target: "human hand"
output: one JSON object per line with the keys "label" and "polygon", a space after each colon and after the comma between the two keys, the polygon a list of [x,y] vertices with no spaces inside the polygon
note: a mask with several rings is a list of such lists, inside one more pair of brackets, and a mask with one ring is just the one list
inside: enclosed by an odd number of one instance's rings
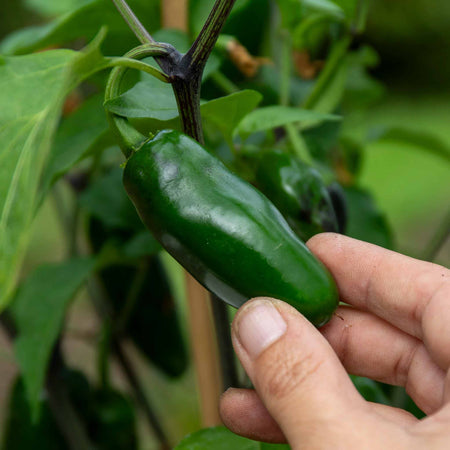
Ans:
{"label": "human hand", "polygon": [[[341,300],[352,306],[341,306],[328,324],[318,330],[293,308],[281,301],[270,299],[253,299],[240,308],[233,322],[232,331],[234,348],[256,390],[230,388],[221,398],[221,415],[225,424],[236,433],[253,439],[271,442],[289,442],[293,449],[369,449],[403,448],[414,449],[449,448],[450,434],[450,271],[444,267],[410,258],[373,245],[335,234],[325,233],[314,237],[306,244],[328,268],[336,280]],[[429,416],[420,421],[406,411],[365,401],[356,390],[346,372],[395,385],[403,386],[416,403]]]}

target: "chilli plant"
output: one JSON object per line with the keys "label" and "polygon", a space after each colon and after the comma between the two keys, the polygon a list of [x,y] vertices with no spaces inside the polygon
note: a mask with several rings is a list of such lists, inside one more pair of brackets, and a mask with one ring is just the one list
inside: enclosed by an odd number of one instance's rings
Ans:
{"label": "chilli plant", "polygon": [[[346,120],[349,111],[365,111],[384,94],[384,86],[369,74],[378,61],[376,51],[364,42],[363,33],[370,3],[365,0],[133,0],[29,1],[27,17],[46,21],[11,33],[0,43],[0,293],[1,323],[12,341],[19,372],[11,386],[2,440],[4,449],[132,449],[136,448],[219,449],[288,448],[283,445],[263,444],[236,436],[221,426],[217,408],[219,394],[229,386],[245,386],[249,382],[233,355],[228,327],[234,310],[221,300],[237,306],[254,293],[245,286],[258,282],[248,276],[260,260],[238,248],[242,272],[232,274],[231,233],[224,237],[220,248],[211,243],[208,228],[217,219],[222,230],[232,225],[233,213],[259,218],[258,201],[279,209],[273,216],[290,231],[270,238],[293,240],[296,249],[312,235],[325,231],[339,232],[389,248],[396,248],[389,223],[370,192],[358,184],[366,140],[351,133]],[[55,236],[54,255],[27,257],[36,215],[56,215],[63,238]],[[96,363],[75,362],[68,340],[73,329],[71,301],[77,293],[84,306],[78,324],[95,314],[95,326],[83,336]],[[400,406],[422,415],[403,390],[358,377],[351,378],[364,397],[372,401]],[[311,311],[301,292],[299,308],[318,326],[331,316],[337,300]],[[413,140],[412,134],[400,129],[385,129],[370,139]],[[178,189],[190,175],[195,186],[186,196],[168,188],[170,177],[180,173]],[[144,149],[152,146],[160,151],[143,182]],[[228,190],[219,201],[196,209],[194,199],[213,198],[215,191]],[[432,259],[447,233],[443,226],[432,243],[427,257]],[[216,263],[222,278],[219,288],[204,275]],[[447,150],[429,140],[436,153],[448,162]],[[182,265],[208,288],[210,295],[183,271]],[[126,186],[140,214],[129,199],[122,183],[125,162]],[[209,170],[218,176],[208,184],[203,179]],[[187,215],[179,223],[175,202]],[[284,261],[279,271],[297,270]],[[270,247],[264,247],[264,259],[273,258]],[[199,406],[189,396],[195,385]],[[146,183],[144,195],[139,183]]]}

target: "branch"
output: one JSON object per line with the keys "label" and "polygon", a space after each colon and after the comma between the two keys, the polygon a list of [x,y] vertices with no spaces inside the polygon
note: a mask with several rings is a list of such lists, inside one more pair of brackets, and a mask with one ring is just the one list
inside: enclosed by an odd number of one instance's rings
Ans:
{"label": "branch", "polygon": [[209,56],[212,51],[222,29],[233,7],[235,0],[216,0],[214,6],[197,38],[186,55],[185,56],[186,60],[189,61],[189,66],[191,70],[198,70],[202,72]]}
{"label": "branch", "polygon": [[161,450],[170,450],[171,447],[158,419],[153,412],[145,395],[144,390],[140,383],[136,373],[124,350],[122,345],[117,338],[113,338],[112,341],[113,350],[132,388],[138,403],[142,409],[156,436],[161,446],[160,447]]}
{"label": "branch", "polygon": [[143,44],[150,43],[154,43],[155,41],[142,24],[128,5],[125,0],[112,0],[114,4],[126,22],[139,40]]}

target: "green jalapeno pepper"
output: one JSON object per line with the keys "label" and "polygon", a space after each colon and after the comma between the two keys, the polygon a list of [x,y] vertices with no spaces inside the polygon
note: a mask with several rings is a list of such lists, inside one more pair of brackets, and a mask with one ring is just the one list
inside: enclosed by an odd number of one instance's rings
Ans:
{"label": "green jalapeno pepper", "polygon": [[223,164],[190,138],[175,131],[162,131],[153,139],[147,142],[128,159],[124,172],[124,185],[142,220],[165,249],[201,283],[208,289],[233,306],[238,307],[251,297],[260,296],[274,297],[285,301],[295,307],[317,326],[321,326],[329,320],[338,303],[337,291],[333,278],[296,235],[278,210],[261,192],[229,171]]}
{"label": "green jalapeno pepper", "polygon": [[291,155],[279,150],[271,150],[258,155],[256,161],[255,184],[275,205],[284,216],[291,227],[302,240],[307,240],[314,235],[325,231],[337,232],[339,228],[337,219],[329,193],[318,171]]}

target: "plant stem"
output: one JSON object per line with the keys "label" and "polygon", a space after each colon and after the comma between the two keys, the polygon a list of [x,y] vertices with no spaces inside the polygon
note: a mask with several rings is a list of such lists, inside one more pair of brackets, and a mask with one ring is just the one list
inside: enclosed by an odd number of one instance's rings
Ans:
{"label": "plant stem", "polygon": [[133,390],[137,401],[146,416],[148,421],[151,425],[152,429],[161,445],[161,450],[170,450],[171,447],[167,438],[160,424],[158,419],[153,412],[146,397],[142,386],[131,362],[128,358],[121,342],[115,338],[113,338],[113,350]]}
{"label": "plant stem", "polygon": [[233,7],[235,0],[216,0],[216,1],[204,25],[197,38],[186,55],[186,57],[189,61],[189,66],[192,68],[198,68],[202,71],[210,54],[213,49],[219,35]]}
{"label": "plant stem", "polygon": [[450,211],[448,211],[442,222],[433,236],[422,255],[422,259],[428,261],[434,261],[441,248],[445,243],[450,236]]}
{"label": "plant stem", "polygon": [[[212,10],[196,40],[183,58],[178,69],[179,76],[175,76],[172,85],[177,102],[183,132],[192,137],[203,145],[204,139],[200,111],[200,101],[201,79],[204,67],[228,16],[236,0],[216,0]],[[231,382],[237,382],[237,378],[234,357],[231,346],[227,307],[225,303],[221,301],[216,297],[211,297],[213,318],[215,326],[215,330],[222,362],[221,366],[223,377],[222,383],[226,385]]]}
{"label": "plant stem", "polygon": [[[289,106],[290,89],[291,73],[292,67],[291,63],[292,53],[292,40],[286,30],[282,30],[282,41],[281,66],[280,100],[279,98],[280,105],[285,106]],[[288,137],[292,145],[295,155],[307,164],[312,164],[313,160],[306,144],[303,139],[299,130],[294,124],[286,124],[284,127]]]}
{"label": "plant stem", "polygon": [[[161,449],[169,449],[168,440],[156,415],[149,401],[146,397],[143,389],[139,381],[131,362],[127,357],[119,337],[113,332],[110,337],[111,347],[123,370],[134,393],[136,399],[139,405],[144,412],[151,429],[161,444]],[[94,305],[96,311],[98,315],[103,322],[108,321],[112,321],[112,312],[106,295],[97,280],[92,280],[88,286],[88,292]]]}
{"label": "plant stem", "polygon": [[238,86],[236,85],[227,77],[221,72],[220,71],[216,71],[210,75],[210,79],[220,88],[222,89],[224,93],[228,94],[232,94],[238,92],[239,90]]}
{"label": "plant stem", "polygon": [[[182,56],[169,44],[155,44],[148,44],[135,48],[130,51],[122,58],[113,59],[113,62],[122,63],[119,67],[115,67],[110,74],[105,91],[105,103],[121,94],[121,83],[127,71],[132,59],[141,59],[147,56],[165,55],[172,62],[178,62]],[[107,111],[108,120],[120,143],[122,151],[127,158],[132,152],[138,148],[146,141],[147,137],[143,135],[134,128],[130,124],[126,118]],[[142,69],[142,64],[135,60],[136,68]],[[148,66],[146,70],[152,72],[154,68],[148,70],[149,65],[145,64],[143,65]],[[126,62],[126,66],[122,65]]]}
{"label": "plant stem", "polygon": [[356,7],[356,11],[355,16],[354,23],[352,24],[351,31],[353,35],[359,34],[363,32],[365,28],[368,14],[370,6],[370,0],[358,0]]}
{"label": "plant stem", "polygon": [[288,106],[289,102],[290,92],[290,81],[292,65],[291,62],[292,45],[290,36],[286,30],[281,30],[282,49],[281,52],[281,65],[280,96],[279,103],[284,106]]}
{"label": "plant stem", "polygon": [[[153,412],[152,408],[148,400],[145,396],[132,367],[121,347],[118,337],[114,333],[112,328],[113,316],[111,308],[105,293],[97,279],[93,278],[88,284],[87,289],[92,302],[97,313],[105,327],[106,334],[101,338],[106,340],[101,345],[99,359],[100,376],[103,384],[107,382],[108,374],[107,375],[108,365],[109,347],[105,346],[108,341],[115,352],[118,348],[122,354],[117,355],[119,362],[123,365],[124,361],[127,366],[123,368],[131,386],[134,389],[136,398],[140,406],[144,411],[148,420],[150,427],[160,441],[161,449],[171,449],[168,445],[168,441],[156,416]],[[71,235],[77,232],[76,228],[71,229],[63,227],[68,236],[68,240],[72,240]],[[75,447],[74,450],[90,450],[90,447]],[[78,248],[74,248],[74,254],[81,253]],[[61,218],[64,211],[60,210]]]}
{"label": "plant stem", "polygon": [[82,423],[72,405],[64,382],[61,378],[61,371],[65,367],[58,347],[55,347],[49,367],[46,382],[46,386],[48,394],[49,405],[56,422],[69,445],[72,450],[94,450],[96,447],[90,441],[85,431]]}
{"label": "plant stem", "polygon": [[308,148],[304,140],[299,131],[294,124],[288,124],[284,126],[286,131],[293,148],[295,155],[304,162],[311,165],[313,164],[313,160],[310,153]]}
{"label": "plant stem", "polygon": [[328,58],[324,68],[321,72],[316,82],[315,83],[312,91],[303,104],[304,109],[314,109],[324,93],[332,81],[335,75],[346,55],[351,41],[351,37],[347,35],[335,44]]}
{"label": "plant stem", "polygon": [[155,42],[154,40],[142,24],[128,5],[125,0],[112,0],[114,4],[124,19],[141,43],[146,44],[144,43],[151,42]]}
{"label": "plant stem", "polygon": [[177,78],[172,84],[177,104],[182,126],[182,131],[189,136],[190,136],[203,145],[204,141],[200,111],[200,95],[201,73],[199,77],[196,73],[193,78],[186,80],[182,78]]}
{"label": "plant stem", "polygon": [[221,367],[223,391],[227,390],[230,387],[239,387],[239,378],[236,366],[234,352],[230,332],[230,321],[227,306],[221,299],[213,294],[211,294],[211,300],[213,316],[215,320],[216,333],[219,338],[218,343]]}
{"label": "plant stem", "polygon": [[135,308],[141,291],[147,276],[149,267],[149,262],[148,258],[142,258],[140,261],[130,286],[123,306],[116,321],[115,332],[117,335],[121,335],[124,331]]}

